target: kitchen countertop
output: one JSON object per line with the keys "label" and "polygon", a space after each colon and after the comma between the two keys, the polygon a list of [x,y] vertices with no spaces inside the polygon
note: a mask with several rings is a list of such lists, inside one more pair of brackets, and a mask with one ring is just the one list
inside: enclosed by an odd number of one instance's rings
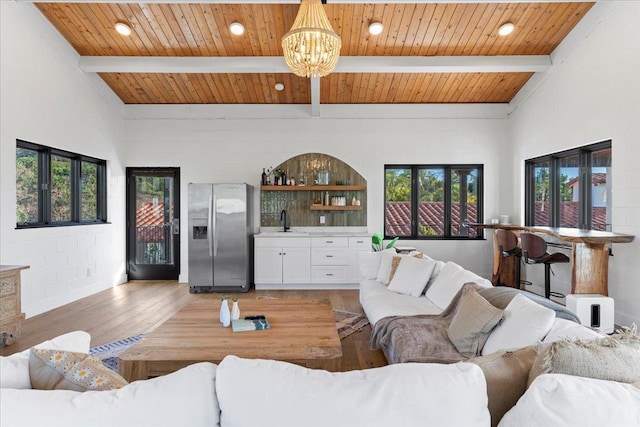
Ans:
{"label": "kitchen countertop", "polygon": [[282,228],[278,228],[274,229],[264,229],[253,236],[256,237],[263,238],[284,237],[288,238],[303,237],[369,237],[372,235],[365,230],[348,230],[342,229],[336,230],[322,229],[296,228],[289,230],[286,232],[282,231]]}

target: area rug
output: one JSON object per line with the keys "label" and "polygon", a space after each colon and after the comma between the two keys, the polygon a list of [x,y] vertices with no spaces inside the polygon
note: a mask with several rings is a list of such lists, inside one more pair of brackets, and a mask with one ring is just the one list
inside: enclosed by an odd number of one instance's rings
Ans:
{"label": "area rug", "polygon": [[134,344],[143,338],[146,334],[139,334],[139,335],[96,347],[90,349],[89,354],[98,358],[102,361],[105,366],[114,371],[118,372],[118,356]]}
{"label": "area rug", "polygon": [[343,339],[352,334],[361,331],[363,327],[364,327],[370,324],[365,314],[348,312],[347,311],[333,310],[339,337]]}

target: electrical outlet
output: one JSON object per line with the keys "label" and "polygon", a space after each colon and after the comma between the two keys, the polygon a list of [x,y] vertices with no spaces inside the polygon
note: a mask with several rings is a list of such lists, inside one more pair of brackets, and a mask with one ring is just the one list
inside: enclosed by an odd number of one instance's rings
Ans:
{"label": "electrical outlet", "polygon": [[325,224],[325,217],[324,215],[319,217],[320,219],[320,224]]}

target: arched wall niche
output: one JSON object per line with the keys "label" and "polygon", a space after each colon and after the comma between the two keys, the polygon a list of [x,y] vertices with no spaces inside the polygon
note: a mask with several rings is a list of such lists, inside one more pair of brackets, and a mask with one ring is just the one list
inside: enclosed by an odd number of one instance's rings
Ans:
{"label": "arched wall niche", "polygon": [[[295,180],[295,186],[261,186],[260,226],[264,227],[277,227],[282,225],[280,218],[281,210],[286,209],[290,227],[320,227],[367,226],[367,201],[366,180],[354,169],[342,160],[326,154],[318,153],[305,153],[291,158],[274,167],[274,171],[283,171],[287,177]],[[318,172],[325,170],[329,172],[329,185],[317,185]],[[346,206],[331,206],[332,197],[344,197]],[[324,203],[328,194],[329,206]],[[324,225],[320,220],[324,216]]]}

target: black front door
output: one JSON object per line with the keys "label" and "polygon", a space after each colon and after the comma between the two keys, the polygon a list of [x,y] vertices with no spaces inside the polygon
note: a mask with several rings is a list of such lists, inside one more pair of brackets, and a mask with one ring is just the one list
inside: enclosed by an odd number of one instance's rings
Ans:
{"label": "black front door", "polygon": [[179,168],[141,168],[128,167],[127,172],[127,271],[129,280],[177,280],[180,270],[180,195]]}

